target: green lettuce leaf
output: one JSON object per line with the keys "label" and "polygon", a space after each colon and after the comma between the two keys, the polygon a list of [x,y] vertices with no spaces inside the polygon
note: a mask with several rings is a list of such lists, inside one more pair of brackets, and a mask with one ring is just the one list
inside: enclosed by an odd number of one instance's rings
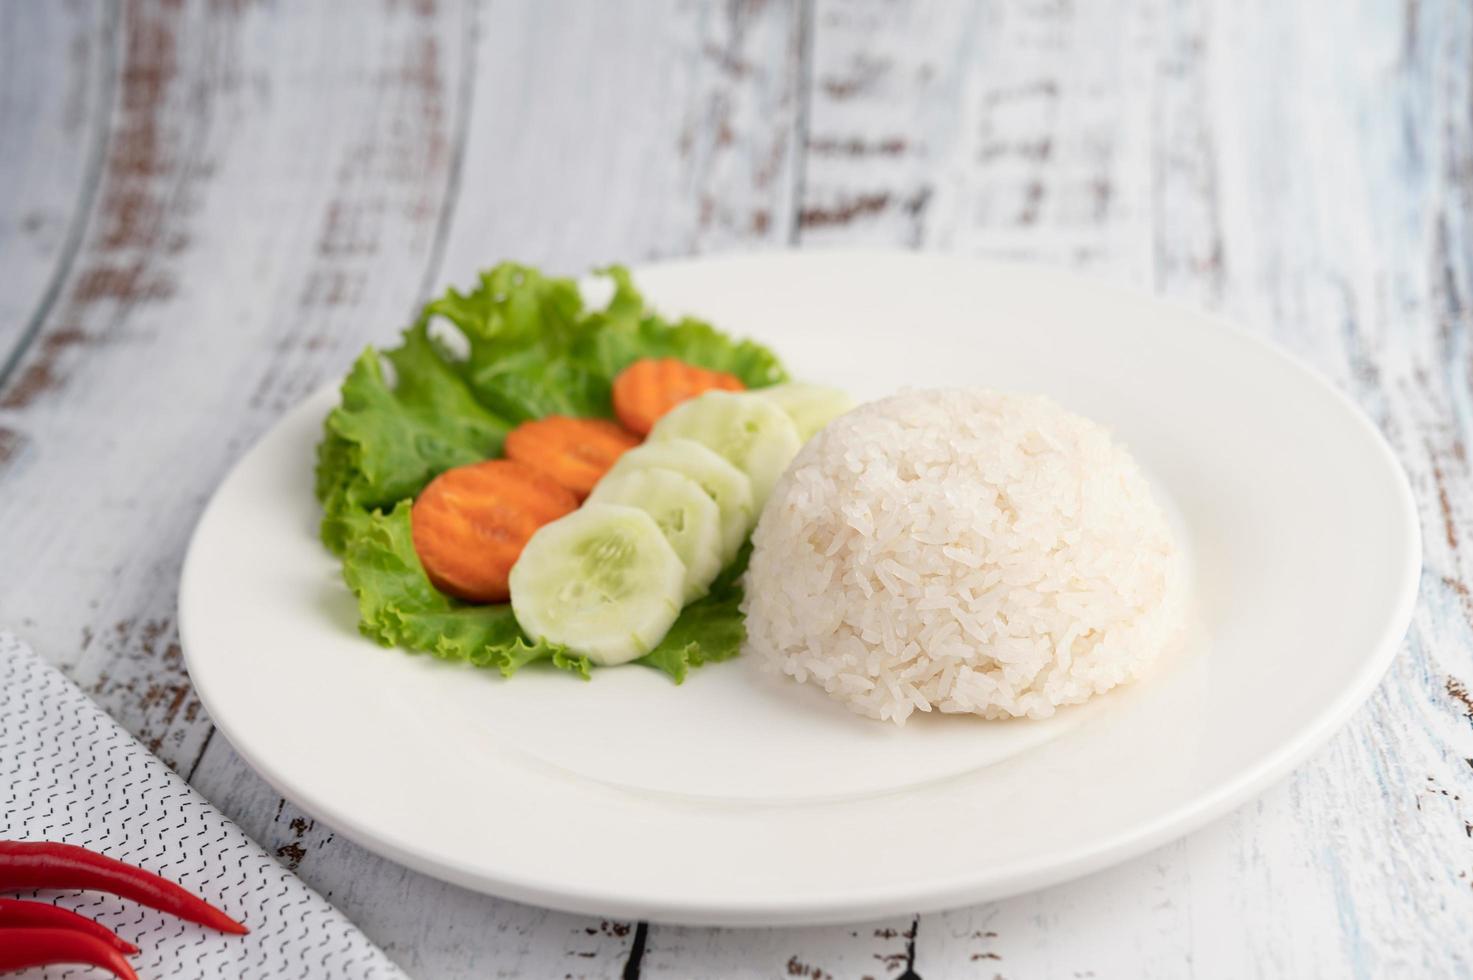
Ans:
{"label": "green lettuce leaf", "polygon": [[[325,437],[318,447],[317,494],[324,507],[322,539],[335,553],[342,554],[346,543],[345,517],[356,512],[389,507],[416,494],[440,471],[496,455],[512,423],[480,406],[463,381],[430,339],[423,320],[406,332],[402,345],[382,356],[370,347],[356,361],[342,387],[340,405],[327,417]],[[391,388],[383,372],[385,356],[395,372],[396,384]]]}
{"label": "green lettuce leaf", "polygon": [[558,667],[589,677],[590,662],[584,657],[569,654],[564,648],[541,641],[529,642],[518,627],[509,605],[470,605],[436,591],[427,578],[412,546],[409,501],[403,501],[388,512],[358,513],[344,520],[347,542],[344,555],[344,577],[359,603],[361,632],[383,645],[430,653],[439,658],[499,669],[506,676],[534,661],[545,660]]}
{"label": "green lettuce leaf", "polygon": [[746,545],[734,563],[722,572],[706,596],[686,607],[661,643],[647,655],[634,661],[669,673],[677,684],[682,683],[689,669],[737,657],[746,636],[744,619],[740,610],[743,592],[740,582],[750,553],[750,545]]}
{"label": "green lettuce leaf", "polygon": [[635,360],[648,357],[673,357],[695,365],[736,375],[749,388],[768,386],[788,379],[785,371],[772,350],[749,340],[735,341],[709,324],[687,317],[672,325],[647,308],[643,297],[634,286],[626,268],[614,266],[603,271],[616,288],[607,308],[587,318],[589,329],[578,335],[574,356],[610,380]]}
{"label": "green lettuce leaf", "polygon": [[482,274],[479,287],[468,295],[450,289],[447,296],[430,304],[428,312],[445,317],[457,327],[468,343],[469,355],[459,368],[479,402],[515,423],[555,414],[604,417],[610,413],[610,378],[582,363],[571,354],[590,327],[582,314],[582,298],[572,280],[551,278],[523,265],[504,264]]}
{"label": "green lettuce leaf", "polygon": [[[753,342],[733,340],[705,323],[689,318],[670,324],[650,309],[622,266],[604,270],[614,289],[603,309],[586,310],[576,283],[508,262],[482,274],[476,288],[465,295],[453,289],[429,305],[396,348],[380,353],[371,348],[358,358],[342,386],[341,404],[329,415],[318,451],[316,494],[323,507],[322,539],[343,561],[343,575],[359,602],[362,632],[380,643],[501,670],[504,676],[539,660],[588,677],[590,662],[555,645],[527,638],[507,605],[476,606],[443,595],[430,584],[413,549],[409,519],[411,499],[434,477],[448,468],[496,456],[507,432],[522,421],[554,414],[612,417],[611,384],[620,370],[641,357],[671,357],[738,376],[750,388],[786,380],[782,365],[770,350]],[[745,554],[714,583],[710,594],[686,608],[662,643],[639,661],[682,681],[690,668],[736,656],[746,635],[739,607]]]}

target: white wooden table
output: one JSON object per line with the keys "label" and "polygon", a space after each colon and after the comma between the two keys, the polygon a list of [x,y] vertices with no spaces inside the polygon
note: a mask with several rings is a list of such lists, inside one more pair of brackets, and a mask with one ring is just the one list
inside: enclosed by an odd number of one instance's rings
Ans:
{"label": "white wooden table", "polygon": [[[419,977],[1249,977],[1473,975],[1473,477],[1467,451],[1473,420],[1473,8],[1461,0],[1064,0],[549,3],[400,0],[380,4],[0,1],[0,623],[12,627]],[[181,554],[203,504],[236,457],[297,399],[342,372],[365,342],[390,339],[424,297],[504,256],[574,274],[608,260],[834,243],[885,244],[1038,260],[1078,268],[1230,313],[1316,366],[1368,410],[1397,449],[1420,499],[1427,553],[1420,602],[1402,653],[1367,707],[1294,777],[1210,828],[1121,867],[1036,894],[953,912],[832,928],[731,931],[592,920],[485,898],[410,872],[351,845],[277,797],[213,732],[183,670],[173,616]]]}

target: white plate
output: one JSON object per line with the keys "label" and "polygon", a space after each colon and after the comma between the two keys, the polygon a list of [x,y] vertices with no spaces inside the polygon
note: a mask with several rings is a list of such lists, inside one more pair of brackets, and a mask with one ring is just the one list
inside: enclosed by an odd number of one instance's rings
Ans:
{"label": "white plate", "polygon": [[1393,657],[1411,614],[1421,559],[1418,523],[1405,477],[1377,432],[1343,396],[1286,357],[1215,318],[1053,271],[914,254],[832,252],[698,260],[639,269],[635,278],[662,311],[695,313],[774,345],[796,376],[841,385],[868,399],[908,386],[971,384],[1044,393],[1115,428],[1152,476],[1192,555],[1202,625],[1191,645],[1143,681],[1043,723],[920,717],[902,729],[856,717],[812,690],[764,676],[748,658],[696,670],[682,688],[646,668],[599,671],[591,682],[535,668],[512,679],[375,646],[355,633],[355,607],[315,534],[312,450],[336,394],[326,389],[292,412],[245,457],[218,491],[196,530],[181,582],[180,623],[191,676],[214,721],[240,753],[285,796],[365,846],[432,875],[518,900],[595,914],[708,924],[824,923],[956,906],[1044,886],[1117,862],[1198,827],[1259,791],[1321,744],[1371,691]]}

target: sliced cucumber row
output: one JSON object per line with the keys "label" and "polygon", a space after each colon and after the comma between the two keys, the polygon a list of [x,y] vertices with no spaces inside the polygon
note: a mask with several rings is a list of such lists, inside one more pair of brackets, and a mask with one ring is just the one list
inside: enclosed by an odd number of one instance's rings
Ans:
{"label": "sliced cucumber row", "polygon": [[721,534],[721,561],[723,565],[734,557],[755,523],[757,512],[753,498],[751,482],[742,471],[700,443],[684,439],[671,439],[660,442],[648,442],[623,454],[600,483],[620,479],[630,473],[650,469],[659,469],[675,471],[696,482],[716,504],[720,512]]}
{"label": "sliced cucumber row", "polygon": [[558,643],[602,666],[634,661],[659,645],[685,604],[706,594],[717,573],[739,552],[772,488],[804,441],[851,405],[844,393],[814,385],[787,384],[748,393],[711,391],[678,406],[657,422],[644,445],[623,454],[580,509],[541,528],[531,537],[510,574],[511,603],[518,622],[530,636]]}

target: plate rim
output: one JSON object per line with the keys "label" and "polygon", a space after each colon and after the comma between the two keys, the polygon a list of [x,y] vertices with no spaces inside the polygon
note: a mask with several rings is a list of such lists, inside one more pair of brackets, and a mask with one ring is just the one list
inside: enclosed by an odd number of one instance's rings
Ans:
{"label": "plate rim", "polygon": [[684,925],[749,927],[837,924],[896,914],[925,913],[1008,897],[1077,878],[1124,861],[1197,830],[1264,791],[1322,747],[1369,698],[1396,657],[1412,618],[1420,586],[1424,550],[1420,517],[1406,472],[1381,431],[1347,393],[1294,355],[1221,314],[1088,273],[1042,263],[969,256],[949,252],[876,248],[812,248],[722,252],[631,265],[634,276],[722,263],[878,260],[948,265],[973,270],[980,266],[1058,281],[1161,308],[1182,321],[1183,328],[1226,333],[1289,368],[1297,379],[1325,393],[1374,448],[1379,461],[1394,475],[1400,537],[1406,546],[1391,613],[1353,680],[1271,751],[1195,797],[1105,839],[1006,864],[933,876],[908,887],[887,887],[875,894],[860,890],[798,898],[707,899],[676,905],[629,892],[587,887],[565,880],[554,886],[514,874],[489,874],[449,864],[406,847],[304,788],[288,784],[225,717],[211,692],[194,681],[193,621],[184,597],[197,554],[199,530],[218,505],[220,491],[253,452],[287,420],[340,386],[340,379],[327,382],[280,416],[242,453],[214,489],[192,532],[180,574],[178,624],[186,668],[212,723],[253,770],[284,797],[367,849],[432,877],[503,898],[578,914],[615,915]]}

